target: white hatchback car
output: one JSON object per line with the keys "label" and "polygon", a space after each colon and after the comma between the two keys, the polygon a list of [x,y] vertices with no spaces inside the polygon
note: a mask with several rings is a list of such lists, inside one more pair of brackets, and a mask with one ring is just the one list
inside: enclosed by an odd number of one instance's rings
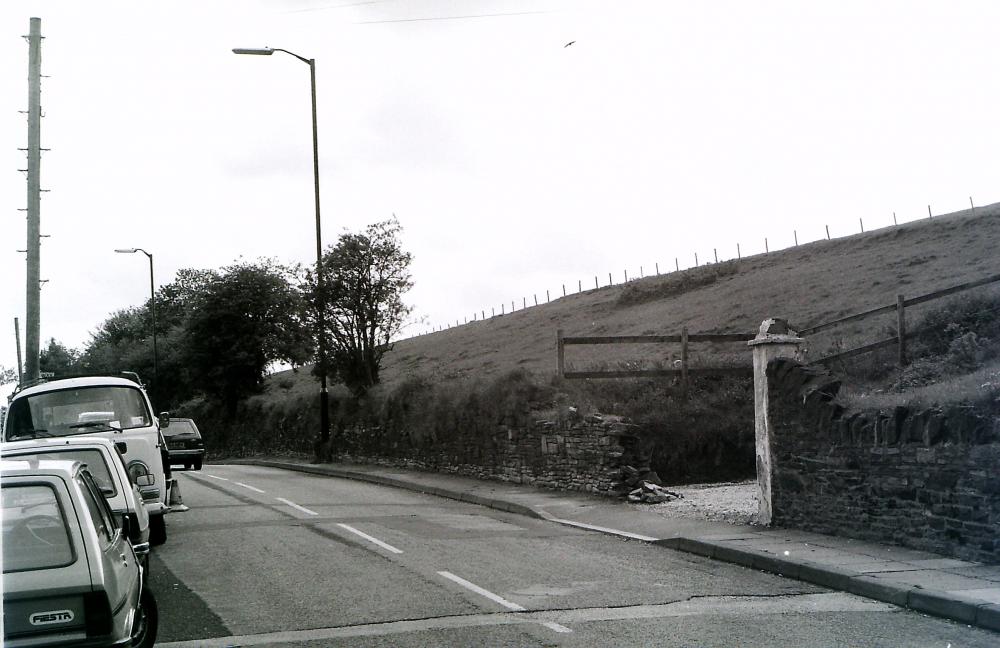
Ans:
{"label": "white hatchback car", "polygon": [[127,441],[114,441],[101,437],[69,437],[65,438],[37,439],[4,443],[0,448],[1,458],[34,461],[47,459],[77,461],[85,464],[107,500],[113,512],[129,520],[130,540],[134,550],[144,565],[148,566],[150,524],[147,510],[138,487],[131,481],[122,455],[127,449]]}

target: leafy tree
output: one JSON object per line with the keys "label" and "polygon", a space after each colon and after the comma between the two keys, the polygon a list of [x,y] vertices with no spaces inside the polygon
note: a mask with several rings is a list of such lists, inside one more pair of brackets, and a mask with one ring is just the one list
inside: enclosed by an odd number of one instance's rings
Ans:
{"label": "leafy tree", "polygon": [[[324,318],[329,367],[317,367],[317,371],[335,372],[343,383],[356,394],[362,394],[378,383],[381,360],[386,352],[391,349],[390,341],[401,329],[412,309],[403,303],[402,296],[413,286],[409,270],[413,255],[404,251],[399,239],[401,227],[394,218],[368,226],[363,233],[346,233],[341,235],[336,245],[329,247],[322,257]],[[314,306],[311,316],[316,317],[319,293],[313,273],[307,273],[307,291]]]}
{"label": "leafy tree", "polygon": [[54,339],[50,338],[46,347],[39,351],[39,372],[52,372],[57,376],[62,376],[80,373],[80,352],[69,348]]}
{"label": "leafy tree", "polygon": [[307,303],[294,285],[295,271],[272,260],[263,259],[255,263],[241,262],[225,268],[213,277],[193,299],[186,321],[186,360],[195,380],[202,391],[223,401],[230,410],[234,409],[239,399],[257,390],[264,379],[268,365],[277,360],[301,365],[310,358],[311,345],[305,318]]}
{"label": "leafy tree", "polygon": [[0,385],[6,384],[17,380],[17,371],[13,368],[7,368],[0,364]]}

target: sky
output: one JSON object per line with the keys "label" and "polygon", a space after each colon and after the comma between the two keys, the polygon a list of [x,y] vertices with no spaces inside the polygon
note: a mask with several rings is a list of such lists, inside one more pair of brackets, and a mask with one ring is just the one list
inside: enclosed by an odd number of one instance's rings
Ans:
{"label": "sky", "polygon": [[614,281],[714,260],[763,252],[823,238],[881,227],[938,214],[1000,201],[1000,52],[995,45],[1000,3],[967,1],[695,2],[664,0],[179,0],[172,2],[73,2],[4,0],[0,13],[0,366],[16,367],[13,319],[20,318],[24,334],[26,207],[26,124],[29,18],[42,18],[42,186],[41,337],[81,349],[108,314],[149,298],[149,264],[143,255],[114,254],[114,248],[140,247],[153,253],[156,286],[172,281],[178,268],[216,268],[262,257],[303,264],[315,262],[309,68],[291,56],[237,56],[233,47],[278,47],[316,60],[323,244],[395,215],[403,227],[402,244],[413,256],[413,323],[403,335],[415,334],[550,293]]}

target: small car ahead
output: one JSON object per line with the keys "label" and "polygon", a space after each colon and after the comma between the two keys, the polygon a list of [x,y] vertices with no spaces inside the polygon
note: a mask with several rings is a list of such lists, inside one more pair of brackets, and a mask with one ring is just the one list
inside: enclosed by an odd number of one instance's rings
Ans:
{"label": "small car ahead", "polygon": [[69,437],[54,439],[39,439],[4,443],[0,449],[3,459],[45,459],[79,461],[85,464],[114,513],[123,519],[129,518],[130,541],[144,568],[148,567],[149,541],[149,516],[137,486],[131,482],[120,447],[128,442],[122,441],[114,442],[104,437]]}
{"label": "small car ahead", "polygon": [[193,420],[189,418],[168,418],[165,425],[161,421],[161,432],[166,440],[170,465],[183,464],[186,469],[201,470],[205,451],[204,443],[199,430]]}
{"label": "small car ahead", "polygon": [[0,459],[0,497],[2,505],[3,606],[4,614],[3,645],[9,648],[26,648],[30,646],[153,646],[158,620],[155,598],[145,585],[145,574],[128,539],[128,517],[121,521],[113,514],[95,479],[82,463],[74,461]]}

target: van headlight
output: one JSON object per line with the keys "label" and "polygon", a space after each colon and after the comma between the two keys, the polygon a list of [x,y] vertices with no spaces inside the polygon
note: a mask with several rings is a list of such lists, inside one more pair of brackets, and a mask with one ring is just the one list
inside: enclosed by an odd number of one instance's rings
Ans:
{"label": "van headlight", "polygon": [[150,471],[148,466],[140,460],[134,460],[128,464],[127,469],[128,473],[134,484],[141,488],[151,486],[155,484],[155,476]]}

